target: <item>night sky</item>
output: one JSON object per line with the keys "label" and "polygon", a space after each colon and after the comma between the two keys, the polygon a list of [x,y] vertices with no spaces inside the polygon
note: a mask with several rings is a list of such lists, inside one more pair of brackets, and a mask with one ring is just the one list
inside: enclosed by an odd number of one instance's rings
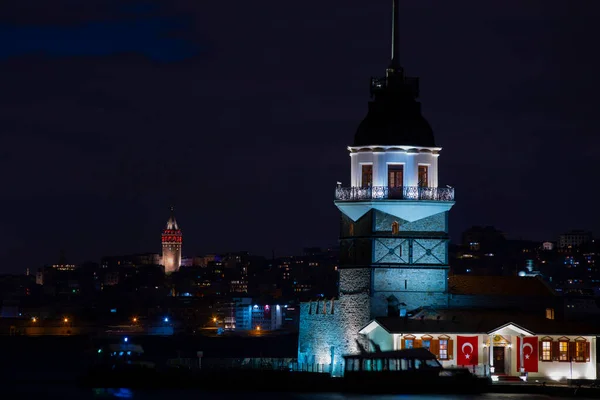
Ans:
{"label": "night sky", "polygon": [[[184,237],[184,255],[240,250],[279,255],[298,253],[304,247],[336,245],[340,216],[332,201],[336,180],[348,184],[350,160],[346,149],[367,109],[370,76],[382,76],[389,61],[391,0],[218,1],[22,0],[0,4],[0,161],[2,181],[0,240],[0,272],[21,272],[57,261],[62,248],[71,262],[98,261],[102,255],[160,251],[160,234],[173,203]],[[421,77],[422,111],[434,129],[438,146],[444,147],[440,160],[440,183],[455,186],[458,200],[450,215],[452,239],[458,240],[462,231],[472,225],[494,225],[512,238],[555,240],[558,234],[574,227],[600,232],[597,204],[600,89],[598,48],[600,0],[402,0],[401,61],[408,74]]]}

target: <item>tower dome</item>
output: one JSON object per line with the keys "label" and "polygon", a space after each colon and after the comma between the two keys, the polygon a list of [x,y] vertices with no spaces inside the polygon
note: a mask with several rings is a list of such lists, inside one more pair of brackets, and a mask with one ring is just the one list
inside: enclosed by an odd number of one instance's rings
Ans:
{"label": "tower dome", "polygon": [[367,115],[359,125],[354,138],[353,146],[391,146],[398,145],[402,146],[435,147],[433,131],[426,119],[422,116],[420,104],[417,100],[419,93],[418,78],[405,76],[399,60],[399,12],[398,1],[393,1],[392,38],[392,59],[384,78],[371,78],[371,96],[373,100],[369,102]]}
{"label": "tower dome", "polygon": [[167,222],[166,227],[167,230],[179,230],[179,228],[177,222],[173,213],[173,208],[171,208],[171,215]]}
{"label": "tower dome", "polygon": [[426,119],[422,116],[420,104],[410,94],[396,93],[400,91],[386,88],[384,92],[376,96],[374,101],[369,102],[368,113],[359,125],[354,138],[353,146],[362,146],[377,145],[388,146],[399,145],[425,147],[435,147],[433,131]]}

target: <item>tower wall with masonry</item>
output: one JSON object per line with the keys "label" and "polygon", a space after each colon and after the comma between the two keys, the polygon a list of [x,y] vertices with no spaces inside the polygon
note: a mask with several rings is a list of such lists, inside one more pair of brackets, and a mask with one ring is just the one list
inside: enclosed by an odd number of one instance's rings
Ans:
{"label": "tower wall with masonry", "polygon": [[369,314],[370,302],[369,289],[370,277],[367,269],[349,269],[340,271],[340,296],[336,299],[307,302],[301,304],[298,359],[299,363],[334,365],[337,373],[341,373],[343,362],[342,356],[346,354],[354,354],[360,352],[360,346],[367,348],[368,344],[356,333],[369,322]]}
{"label": "tower wall with masonry", "polygon": [[[447,259],[448,240],[447,231],[447,211],[411,223],[374,209],[355,222],[343,214],[341,221],[339,298],[317,306],[315,302],[303,303],[301,308],[298,361],[303,363],[330,364],[333,356],[335,365],[341,363],[343,354],[355,354],[360,352],[360,346],[369,350],[369,345],[358,332],[375,317],[399,315],[399,304],[404,303],[409,311],[425,305],[444,309],[448,306],[447,285],[448,272]],[[393,234],[391,226],[398,221],[398,232]]]}
{"label": "tower wall with masonry", "polygon": [[174,232],[173,234],[163,234],[162,249],[162,263],[165,268],[165,272],[169,274],[178,270],[181,264],[182,252],[181,234],[176,236]]}
{"label": "tower wall with masonry", "polygon": [[[394,312],[394,302],[404,303],[409,310],[424,306],[447,307],[448,247],[447,212],[443,212],[410,222],[378,210],[372,210],[355,222],[343,214],[340,243],[340,268],[369,268],[370,317],[387,316]],[[398,202],[397,207],[404,206]]]}
{"label": "tower wall with masonry", "polygon": [[171,210],[171,216],[167,222],[166,228],[163,230],[161,238],[162,244],[162,264],[165,268],[165,273],[168,274],[178,271],[182,260],[182,233],[173,214],[173,207]]}
{"label": "tower wall with masonry", "polygon": [[[443,212],[410,222],[374,209],[372,238],[373,244],[372,258],[373,272],[373,298],[371,306],[371,317],[386,316],[399,312],[394,307],[394,302],[404,303],[409,311],[422,306],[447,307],[448,257],[449,238],[448,233],[448,212]],[[393,231],[393,224],[397,224],[397,232]]]}

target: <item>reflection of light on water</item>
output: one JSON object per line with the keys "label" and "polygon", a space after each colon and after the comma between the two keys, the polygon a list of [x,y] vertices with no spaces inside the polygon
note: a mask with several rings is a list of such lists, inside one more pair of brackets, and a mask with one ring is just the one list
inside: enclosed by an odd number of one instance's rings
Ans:
{"label": "reflection of light on water", "polygon": [[130,389],[124,388],[113,389],[111,388],[107,389],[101,388],[94,389],[94,394],[98,396],[118,398],[133,398],[133,393]]}
{"label": "reflection of light on water", "polygon": [[121,388],[119,389],[111,389],[113,390],[113,394],[115,397],[122,398],[131,398],[134,396],[133,395],[132,391],[126,388]]}

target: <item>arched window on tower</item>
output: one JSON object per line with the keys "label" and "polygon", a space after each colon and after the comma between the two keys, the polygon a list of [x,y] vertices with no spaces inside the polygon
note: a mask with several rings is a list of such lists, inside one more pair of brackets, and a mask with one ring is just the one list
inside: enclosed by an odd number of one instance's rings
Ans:
{"label": "arched window on tower", "polygon": [[349,227],[349,236],[354,236],[354,223],[352,222],[350,222]]}
{"label": "arched window on tower", "polygon": [[391,227],[392,233],[393,235],[397,235],[399,232],[399,223],[397,221],[393,221]]}

